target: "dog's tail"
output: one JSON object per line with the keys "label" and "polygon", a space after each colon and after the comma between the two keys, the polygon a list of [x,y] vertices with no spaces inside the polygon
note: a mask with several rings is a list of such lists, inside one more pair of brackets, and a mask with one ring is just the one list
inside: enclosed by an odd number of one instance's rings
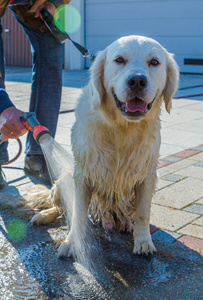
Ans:
{"label": "dog's tail", "polygon": [[38,210],[51,208],[54,206],[51,195],[52,194],[50,189],[49,189],[45,186],[38,184],[32,187],[31,187],[28,193],[25,198],[26,202],[25,205],[33,209],[40,209]]}

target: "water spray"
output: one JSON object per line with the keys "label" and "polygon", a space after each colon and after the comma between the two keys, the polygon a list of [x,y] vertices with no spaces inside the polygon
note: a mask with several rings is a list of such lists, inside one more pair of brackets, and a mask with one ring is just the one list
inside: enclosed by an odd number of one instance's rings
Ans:
{"label": "water spray", "polygon": [[[51,134],[49,130],[44,126],[42,126],[36,118],[36,114],[33,112],[25,112],[21,118],[20,116],[20,119],[22,123],[25,127],[28,130],[33,132],[33,136],[37,143],[40,144],[41,141],[46,138],[50,136],[51,136]],[[8,139],[9,138],[2,134],[0,134],[0,144],[8,140]]]}

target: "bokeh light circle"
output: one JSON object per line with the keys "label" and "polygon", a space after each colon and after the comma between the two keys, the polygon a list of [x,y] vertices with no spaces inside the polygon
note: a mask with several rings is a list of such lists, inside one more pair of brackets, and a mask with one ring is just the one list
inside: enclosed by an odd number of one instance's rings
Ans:
{"label": "bokeh light circle", "polygon": [[24,221],[20,219],[15,218],[10,221],[7,227],[8,234],[11,239],[16,241],[20,241],[24,236],[25,238],[26,232],[26,225]]}
{"label": "bokeh light circle", "polygon": [[60,30],[63,32],[68,32],[66,33],[71,34],[75,32],[80,28],[81,24],[81,17],[77,9],[70,5],[60,5],[56,10],[54,16],[54,22],[55,24],[58,28]]}

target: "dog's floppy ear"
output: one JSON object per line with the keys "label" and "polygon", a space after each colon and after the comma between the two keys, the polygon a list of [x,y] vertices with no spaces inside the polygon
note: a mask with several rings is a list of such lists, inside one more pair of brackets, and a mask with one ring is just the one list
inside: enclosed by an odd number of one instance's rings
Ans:
{"label": "dog's floppy ear", "polygon": [[97,56],[90,69],[91,74],[90,79],[90,84],[92,96],[92,109],[95,110],[99,108],[101,104],[102,99],[104,95],[105,89],[103,83],[103,79],[104,67],[106,56],[106,51],[104,50],[105,51],[98,52]]}
{"label": "dog's floppy ear", "polygon": [[179,79],[179,70],[178,66],[173,57],[173,54],[167,53],[167,62],[166,66],[167,70],[167,78],[165,87],[163,92],[163,96],[165,104],[166,111],[169,113],[172,106],[172,98],[178,87]]}

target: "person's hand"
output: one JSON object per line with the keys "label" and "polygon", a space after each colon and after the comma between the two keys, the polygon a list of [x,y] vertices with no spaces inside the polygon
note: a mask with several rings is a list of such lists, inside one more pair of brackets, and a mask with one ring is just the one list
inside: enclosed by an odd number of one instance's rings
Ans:
{"label": "person's hand", "polygon": [[36,11],[35,14],[35,18],[39,17],[43,19],[40,12],[43,8],[46,8],[49,12],[50,14],[54,16],[55,10],[56,10],[56,6],[52,3],[48,1],[46,1],[46,2],[39,6]]}
{"label": "person's hand", "polygon": [[23,116],[23,112],[17,109],[17,108],[13,106],[4,110],[0,115],[0,133],[9,138],[17,139],[20,135],[21,136],[27,132],[27,130],[24,126],[20,120],[20,117]]}

